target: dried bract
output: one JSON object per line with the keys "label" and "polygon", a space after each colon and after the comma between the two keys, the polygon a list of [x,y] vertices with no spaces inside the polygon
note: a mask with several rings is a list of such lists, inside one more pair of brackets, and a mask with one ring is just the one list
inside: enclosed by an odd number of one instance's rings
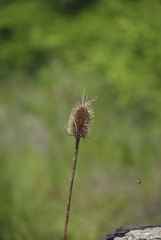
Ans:
{"label": "dried bract", "polygon": [[74,136],[76,138],[83,139],[87,138],[88,135],[90,131],[90,128],[94,114],[93,110],[91,105],[94,100],[88,100],[88,98],[85,99],[83,95],[80,103],[76,104],[76,105],[73,109],[69,118],[68,126],[67,131],[70,136]]}

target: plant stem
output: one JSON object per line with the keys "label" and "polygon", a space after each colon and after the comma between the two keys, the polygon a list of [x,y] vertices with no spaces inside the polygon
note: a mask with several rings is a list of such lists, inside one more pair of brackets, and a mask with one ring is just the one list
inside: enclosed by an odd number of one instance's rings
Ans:
{"label": "plant stem", "polygon": [[71,201],[72,191],[74,179],[76,166],[77,161],[78,151],[80,139],[78,138],[76,138],[75,149],[75,153],[73,161],[72,173],[71,175],[69,187],[68,198],[67,208],[66,213],[65,226],[64,235],[64,239],[62,240],[67,240],[67,233],[68,227],[69,217],[70,207]]}

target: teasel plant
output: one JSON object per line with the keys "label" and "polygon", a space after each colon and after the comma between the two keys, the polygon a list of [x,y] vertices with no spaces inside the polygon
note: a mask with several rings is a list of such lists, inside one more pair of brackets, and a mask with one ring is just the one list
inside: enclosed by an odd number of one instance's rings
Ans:
{"label": "teasel plant", "polygon": [[81,101],[76,103],[76,104],[72,110],[69,119],[67,130],[68,135],[74,137],[75,139],[75,154],[74,154],[72,170],[69,186],[68,197],[65,222],[64,236],[63,240],[67,240],[67,234],[69,218],[70,208],[71,203],[72,191],[75,173],[78,155],[78,151],[79,147],[80,139],[86,139],[89,135],[91,128],[92,123],[93,121],[94,113],[92,108],[92,104],[96,99],[95,97],[91,100],[88,99],[88,95],[86,98],[85,95],[85,91],[81,97]]}

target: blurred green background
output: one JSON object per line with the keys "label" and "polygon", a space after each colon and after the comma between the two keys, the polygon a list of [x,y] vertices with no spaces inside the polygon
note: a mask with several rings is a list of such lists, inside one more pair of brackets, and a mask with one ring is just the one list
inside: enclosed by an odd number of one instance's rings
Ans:
{"label": "blurred green background", "polygon": [[[67,194],[74,152],[74,139],[66,134],[66,127],[70,112],[76,99],[80,97],[85,88],[89,97],[99,96],[94,105],[95,117],[91,135],[88,140],[81,141],[73,192],[69,228],[69,240],[94,240],[99,239],[108,232],[117,227],[124,225],[155,223],[161,223],[161,179],[160,175],[161,169],[161,64],[161,1],[139,0],[46,0],[0,0],[0,7],[0,240],[61,240],[63,235],[67,200]],[[136,183],[141,178],[142,184]]]}

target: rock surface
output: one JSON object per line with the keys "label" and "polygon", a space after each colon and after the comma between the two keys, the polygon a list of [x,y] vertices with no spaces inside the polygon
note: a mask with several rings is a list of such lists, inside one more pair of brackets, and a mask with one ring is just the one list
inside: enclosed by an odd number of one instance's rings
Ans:
{"label": "rock surface", "polygon": [[147,225],[133,226],[121,227],[115,230],[114,230],[103,237],[101,240],[161,240],[161,224],[154,225],[154,224],[152,225]]}

